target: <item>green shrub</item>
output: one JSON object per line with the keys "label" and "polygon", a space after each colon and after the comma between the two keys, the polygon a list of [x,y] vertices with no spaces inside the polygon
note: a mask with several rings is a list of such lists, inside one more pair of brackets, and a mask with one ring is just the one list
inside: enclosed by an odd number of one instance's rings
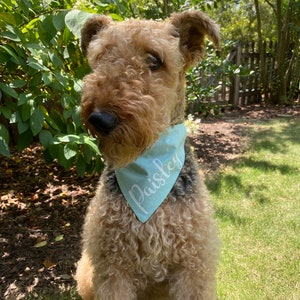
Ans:
{"label": "green shrub", "polygon": [[252,74],[252,71],[242,66],[238,66],[229,61],[226,56],[229,53],[233,46],[232,42],[223,42],[222,48],[220,53],[216,53],[215,49],[210,42],[207,48],[206,58],[195,67],[189,70],[187,74],[186,96],[187,100],[187,113],[198,114],[206,116],[211,114],[216,115],[220,113],[220,102],[227,103],[227,99],[218,99],[217,103],[214,99],[215,94],[222,88],[229,88],[232,83],[232,77],[237,74],[241,77],[246,77]]}
{"label": "green shrub", "polygon": [[0,17],[0,37],[2,41],[0,48],[0,74],[1,79],[0,86],[0,123],[0,154],[9,156],[9,145],[16,142],[19,152],[29,145],[34,141],[39,141],[45,150],[45,158],[48,163],[56,159],[65,169],[75,164],[79,173],[82,177],[84,172],[100,171],[102,166],[99,150],[95,143],[95,139],[86,134],[80,119],[80,103],[81,79],[89,70],[78,46],[78,40],[68,28],[65,23],[68,5],[64,2],[52,1],[47,5],[35,0],[3,0],[0,5],[1,10]]}
{"label": "green shrub", "polygon": [[[125,17],[162,17],[165,12],[153,0],[144,5],[143,1],[113,1],[109,0],[99,1],[91,1],[80,0],[74,1],[50,0],[41,2],[36,0],[3,0],[0,4],[0,37],[2,42],[0,46],[0,149],[0,155],[10,157],[10,147],[15,144],[20,152],[35,141],[40,142],[44,149],[45,162],[51,162],[56,159],[59,163],[67,169],[75,165],[79,174],[83,176],[85,172],[100,172],[103,166],[100,153],[95,139],[88,135],[82,125],[80,117],[80,94],[83,76],[90,71],[86,61],[84,60],[78,44],[81,27],[90,13],[109,13],[114,19],[121,20]],[[74,8],[86,11],[70,10]]]}

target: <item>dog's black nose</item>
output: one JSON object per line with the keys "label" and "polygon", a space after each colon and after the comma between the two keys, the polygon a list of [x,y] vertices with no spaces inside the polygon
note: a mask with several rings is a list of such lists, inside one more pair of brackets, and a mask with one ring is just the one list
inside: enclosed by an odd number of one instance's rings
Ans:
{"label": "dog's black nose", "polygon": [[95,130],[101,134],[106,135],[108,134],[116,127],[117,121],[116,117],[112,114],[107,112],[93,112],[89,117],[88,119],[89,123],[93,126]]}

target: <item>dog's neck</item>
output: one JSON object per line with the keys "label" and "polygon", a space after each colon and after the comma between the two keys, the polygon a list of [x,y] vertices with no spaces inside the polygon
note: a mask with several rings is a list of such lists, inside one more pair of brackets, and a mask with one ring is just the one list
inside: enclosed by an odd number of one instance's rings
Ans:
{"label": "dog's neck", "polygon": [[168,129],[166,133],[163,133],[160,137],[152,146],[152,147],[139,156],[135,161],[123,168],[115,169],[117,180],[121,190],[125,198],[137,217],[142,222],[146,222],[165,199],[174,185],[184,164],[185,158],[185,152],[184,147],[186,136],[185,124],[178,124]]}

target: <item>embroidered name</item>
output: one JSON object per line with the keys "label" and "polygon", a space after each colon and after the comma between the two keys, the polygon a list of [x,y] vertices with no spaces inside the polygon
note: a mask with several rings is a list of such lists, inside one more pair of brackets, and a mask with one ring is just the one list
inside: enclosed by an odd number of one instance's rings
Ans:
{"label": "embroidered name", "polygon": [[183,163],[180,159],[177,153],[170,161],[165,164],[159,159],[153,159],[152,161],[153,165],[157,171],[153,174],[151,178],[147,178],[149,184],[141,188],[137,183],[133,184],[128,192],[131,198],[143,213],[150,214],[142,205],[146,198],[154,195],[159,191],[161,187],[165,186],[166,180],[170,177],[172,172],[176,169],[182,170]]}
{"label": "embroidered name", "polygon": [[135,161],[123,168],[115,169],[117,180],[120,188],[126,200],[138,218],[142,222],[146,222],[166,198],[174,185],[184,164],[185,157],[184,144],[185,144],[186,130],[184,124],[178,124],[168,129],[152,146],[152,147],[139,156]]}

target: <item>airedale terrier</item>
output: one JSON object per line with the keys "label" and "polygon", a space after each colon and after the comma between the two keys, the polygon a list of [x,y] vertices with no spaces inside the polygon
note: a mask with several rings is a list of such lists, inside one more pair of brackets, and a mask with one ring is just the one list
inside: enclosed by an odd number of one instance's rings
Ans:
{"label": "airedale terrier", "polygon": [[185,95],[185,71],[204,57],[205,35],[219,48],[219,27],[203,13],[196,11],[186,11],[172,15],[168,21],[160,22],[149,20],[129,20],[115,23],[110,17],[97,15],[87,20],[82,30],[82,49],[92,69],[92,73],[85,77],[82,95],[82,118],[91,133],[99,138],[99,147],[107,165],[102,175],[95,195],[88,208],[83,229],[83,248],[76,275],[79,293],[84,299],[113,300],[149,299],[206,300],[215,299],[215,277],[219,244],[211,206],[206,188],[198,173],[198,167],[186,137],[184,123]]}

